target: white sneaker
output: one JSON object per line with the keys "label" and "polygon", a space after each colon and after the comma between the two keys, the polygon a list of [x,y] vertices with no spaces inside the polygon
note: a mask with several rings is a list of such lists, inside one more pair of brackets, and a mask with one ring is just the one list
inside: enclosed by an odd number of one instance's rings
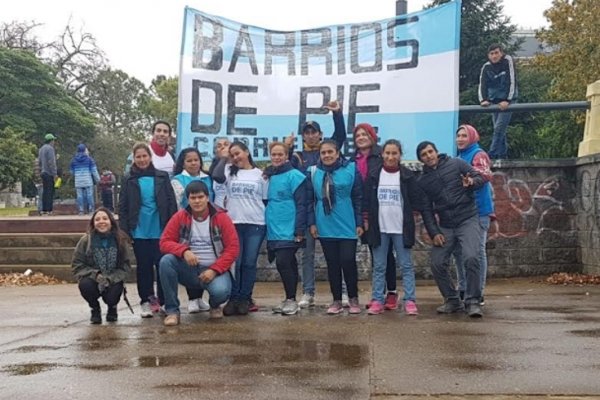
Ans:
{"label": "white sneaker", "polygon": [[153,317],[153,313],[149,302],[143,302],[141,305],[141,317],[144,318],[149,318]]}
{"label": "white sneaker", "polygon": [[298,303],[298,307],[303,308],[314,307],[315,303],[313,295],[308,294],[304,293]]}
{"label": "white sneaker", "polygon": [[210,307],[202,298],[198,298],[198,299],[189,300],[188,305],[188,313],[192,314],[194,313],[198,313],[204,311],[209,311]]}

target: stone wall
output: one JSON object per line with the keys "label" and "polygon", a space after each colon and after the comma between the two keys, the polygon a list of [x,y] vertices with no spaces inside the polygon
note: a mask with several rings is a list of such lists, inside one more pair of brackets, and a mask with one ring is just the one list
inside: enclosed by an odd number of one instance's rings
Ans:
{"label": "stone wall", "polygon": [[[600,260],[600,241],[597,234],[600,221],[596,216],[600,216],[600,157],[587,164],[580,160],[579,168],[574,159],[529,161],[495,161],[492,182],[497,219],[491,224],[487,245],[490,277],[502,277],[548,275],[554,272],[582,272],[582,253],[584,257],[583,265],[591,264],[593,260]],[[413,250],[413,257],[417,278],[431,278],[428,252],[430,241],[419,216],[417,216],[417,244]],[[258,280],[280,280],[275,267],[267,263],[266,255],[263,249],[259,262]],[[370,257],[366,246],[360,246],[357,256],[360,279],[370,279]],[[586,191],[590,193],[583,202],[589,215],[577,214],[583,187],[578,189],[577,180],[583,176],[588,182]],[[318,250],[316,260],[318,278],[326,280],[326,263]],[[580,249],[580,244],[587,241],[584,249]]]}
{"label": "stone wall", "polygon": [[600,155],[580,157],[577,162],[577,179],[578,183],[577,200],[577,224],[579,236],[579,242],[581,249],[581,259],[583,272],[591,274],[600,274]]}

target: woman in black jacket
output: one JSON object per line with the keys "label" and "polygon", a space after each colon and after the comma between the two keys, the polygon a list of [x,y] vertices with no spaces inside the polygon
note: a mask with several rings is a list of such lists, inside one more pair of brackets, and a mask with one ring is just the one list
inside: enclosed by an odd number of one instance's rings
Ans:
{"label": "woman in black jacket", "polygon": [[[142,318],[152,317],[154,312],[159,312],[160,305],[164,303],[158,272],[159,261],[162,256],[159,247],[159,240],[163,230],[171,216],[178,210],[175,196],[168,173],[155,169],[152,163],[150,147],[144,143],[136,143],[133,148],[133,164],[129,173],[123,180],[120,193],[119,206],[119,217],[121,229],[133,239],[133,248],[137,263],[136,271],[138,292],[141,300]],[[158,299],[155,295],[154,286],[154,267],[156,271],[158,291]]]}
{"label": "woman in black jacket", "polygon": [[414,315],[418,313],[415,294],[415,277],[411,249],[415,242],[415,225],[413,211],[418,206],[422,193],[412,172],[400,164],[402,153],[402,146],[397,140],[391,139],[384,144],[381,157],[377,163],[373,163],[369,166],[364,187],[363,206],[363,215],[366,216],[364,237],[372,250],[373,262],[373,276],[372,299],[369,305],[369,314],[373,315],[383,313],[384,309],[386,279],[386,270],[389,246],[391,242],[396,252],[396,258],[402,268],[404,296],[404,310],[409,315]]}

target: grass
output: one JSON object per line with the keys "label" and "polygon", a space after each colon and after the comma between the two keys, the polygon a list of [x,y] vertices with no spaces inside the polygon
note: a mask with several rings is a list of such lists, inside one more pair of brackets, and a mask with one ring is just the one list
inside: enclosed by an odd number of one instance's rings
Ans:
{"label": "grass", "polygon": [[21,208],[14,207],[12,208],[0,208],[0,217],[5,217],[24,216],[28,216],[30,210],[35,210],[38,208],[34,207],[25,208],[21,207]]}

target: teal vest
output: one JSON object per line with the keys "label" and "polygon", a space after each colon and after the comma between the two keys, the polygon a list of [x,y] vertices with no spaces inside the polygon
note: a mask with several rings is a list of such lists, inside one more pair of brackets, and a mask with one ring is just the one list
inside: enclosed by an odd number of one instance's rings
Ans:
{"label": "teal vest", "polygon": [[[197,176],[195,177],[187,175],[181,174],[176,175],[172,178],[180,182],[184,189],[189,183],[196,180],[199,180],[203,182],[207,185],[209,193],[209,198],[210,202],[214,202],[214,198],[213,185],[212,180],[210,176],[199,177]],[[188,204],[188,200],[184,193],[181,200],[181,207],[186,208]]]}
{"label": "teal vest", "polygon": [[267,241],[294,241],[295,237],[295,232],[296,214],[297,210],[294,197],[294,193],[306,178],[300,171],[294,169],[277,175],[271,176],[269,181],[268,196],[268,201],[266,209]]}
{"label": "teal vest", "polygon": [[315,196],[315,219],[318,232],[320,238],[329,239],[357,239],[356,230],[356,224],[351,195],[356,173],[356,164],[352,162],[345,167],[341,167],[333,172],[333,179],[335,187],[335,204],[331,213],[326,216],[323,205],[322,186],[325,172],[317,167],[312,174],[312,180]]}

